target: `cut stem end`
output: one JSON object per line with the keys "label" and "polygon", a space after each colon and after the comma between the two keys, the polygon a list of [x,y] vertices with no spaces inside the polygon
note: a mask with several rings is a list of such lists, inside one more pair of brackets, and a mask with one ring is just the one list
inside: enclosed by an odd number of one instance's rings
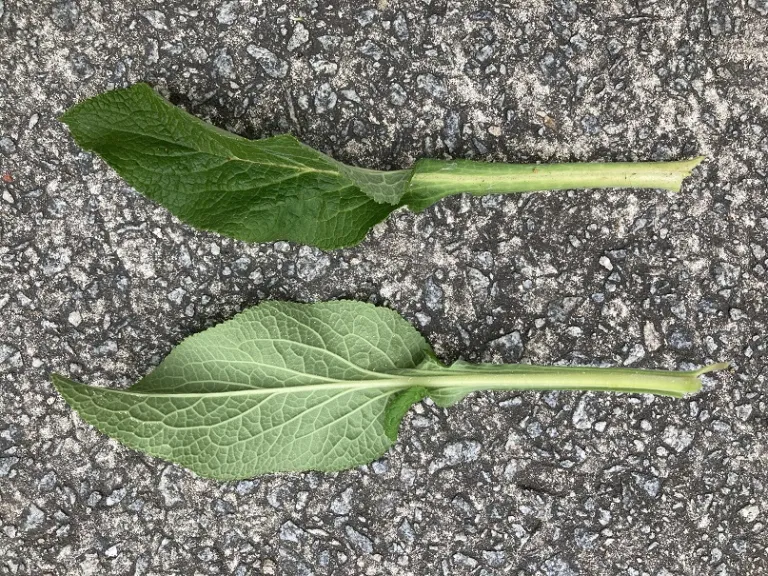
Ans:
{"label": "cut stem end", "polygon": [[730,368],[730,363],[726,362],[721,363],[714,363],[703,367],[693,372],[693,375],[697,377],[709,373],[722,370],[726,370]]}

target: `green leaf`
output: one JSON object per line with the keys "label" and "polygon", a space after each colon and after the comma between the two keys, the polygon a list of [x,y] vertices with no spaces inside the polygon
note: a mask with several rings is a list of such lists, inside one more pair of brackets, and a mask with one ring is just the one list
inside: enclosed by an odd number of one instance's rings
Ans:
{"label": "green leaf", "polygon": [[283,239],[330,248],[358,243],[373,225],[384,219],[400,201],[406,182],[408,172],[380,172],[346,166],[286,135],[251,141],[218,129],[201,121],[169,103],[145,84],[137,84],[128,89],[112,91],[78,104],[62,116],[79,145],[100,155],[133,187],[164,206],[180,219],[204,230],[212,230],[248,242],[262,242]]}
{"label": "green leaf", "polygon": [[133,187],[167,208],[180,219],[196,227],[251,242],[288,240],[330,249],[353,245],[363,239],[372,226],[384,219],[393,210],[406,204],[413,210],[422,210],[447,195],[461,193],[482,194],[585,187],[645,187],[675,190],[701,158],[683,162],[594,164],[514,165],[460,161],[419,160],[412,169],[384,172],[345,165],[287,135],[251,141],[211,126],[170,104],[144,83],[106,93],[77,104],[61,117],[80,146],[99,155]]}
{"label": "green leaf", "polygon": [[371,461],[385,452],[395,438],[398,423],[411,404],[424,395],[386,372],[418,366],[431,351],[429,346],[414,328],[391,310],[357,302],[345,301],[310,305],[268,302],[244,312],[230,320],[183,341],[152,373],[125,391],[84,386],[55,375],[54,382],[58,390],[86,421],[129,446],[189,467],[200,475],[221,478],[241,478],[272,471],[345,469]]}
{"label": "green leaf", "polygon": [[180,343],[153,372],[128,389],[109,389],[80,384],[57,374],[51,377],[56,388],[85,421],[128,446],[186,466],[201,475],[224,479],[245,478],[268,472],[314,470],[332,471],[350,468],[379,458],[396,439],[399,423],[411,405],[428,395],[440,406],[449,406],[473,391],[487,389],[514,390],[570,389],[650,392],[677,396],[700,389],[698,375],[723,365],[714,365],[696,372],[671,372],[573,367],[540,367],[524,365],[473,365],[461,362],[446,367],[435,358],[429,345],[410,324],[388,309],[349,300],[314,304],[266,302]]}

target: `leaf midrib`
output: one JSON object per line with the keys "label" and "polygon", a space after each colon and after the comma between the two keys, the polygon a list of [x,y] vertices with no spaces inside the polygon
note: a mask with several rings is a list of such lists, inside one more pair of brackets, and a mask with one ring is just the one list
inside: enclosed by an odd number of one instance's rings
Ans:
{"label": "leaf midrib", "polygon": [[[241,442],[249,441],[267,434],[275,430],[281,429],[290,423],[305,417],[313,412],[320,410],[329,404],[336,401],[345,394],[349,394],[352,390],[345,390],[338,394],[333,395],[319,403],[308,407],[287,420],[282,421],[278,424],[261,429],[256,433],[246,439],[227,445],[229,447],[234,446]],[[179,431],[202,430],[209,430],[220,427],[238,420],[247,419],[248,415],[254,411],[259,409],[267,399],[266,398],[243,412],[211,424],[198,424],[190,426],[178,426],[170,424],[164,419],[153,421],[166,428]],[[397,391],[388,391],[377,395],[346,413],[320,428],[313,429],[312,433],[348,417],[371,403],[383,399]],[[143,423],[148,421],[132,416]]]}
{"label": "leaf midrib", "polygon": [[[472,374],[463,373],[451,374],[446,371],[435,372],[430,370],[406,369],[409,373],[377,373],[377,379],[361,379],[339,380],[327,383],[317,383],[293,385],[285,387],[265,388],[212,392],[147,392],[128,389],[109,389],[110,393],[133,396],[141,398],[163,398],[167,399],[263,396],[323,392],[336,390],[355,391],[387,390],[396,391],[418,386],[432,390],[447,391],[507,390],[548,389],[547,381],[551,379],[551,375],[524,373],[515,375],[514,372],[506,375]],[[636,386],[630,384],[607,386],[590,386],[579,382],[574,388],[560,383],[560,389],[631,391],[637,390]],[[692,378],[690,374],[681,374],[676,376],[658,376],[661,381],[677,380],[686,381]],[[509,379],[516,379],[515,376],[526,376],[534,380],[543,380],[536,383],[523,380],[512,385]],[[202,384],[216,382],[211,380],[186,380],[184,384],[197,383]],[[75,383],[77,387],[92,388],[81,384]],[[645,379],[654,377],[646,374]],[[66,382],[72,382],[60,376]],[[647,383],[645,388],[651,390]],[[666,389],[660,385],[659,390]]]}
{"label": "leaf midrib", "polygon": [[[253,165],[265,166],[280,169],[294,171],[299,174],[310,173],[328,174],[341,177],[340,171],[316,169],[317,168],[300,168],[300,164],[287,165],[270,162],[252,160],[232,154],[221,154],[214,151],[204,150],[191,146],[188,144],[170,140],[136,130],[129,130],[118,128],[111,128],[109,132],[136,135],[151,139],[170,145],[192,151],[196,153],[209,155],[217,158],[221,158],[228,162],[241,162]],[[262,151],[263,153],[273,155],[284,156],[280,154],[268,151]]]}
{"label": "leaf midrib", "polygon": [[[385,379],[373,380],[342,380],[321,384],[293,385],[285,387],[265,388],[253,388],[242,390],[211,392],[153,392],[137,391],[130,388],[122,389],[100,388],[89,386],[74,382],[77,387],[95,389],[113,394],[133,396],[144,398],[208,398],[292,394],[307,392],[319,392],[337,390],[351,390],[358,389],[362,390],[385,389],[396,390],[400,388],[404,389],[417,385],[418,377],[402,377],[398,375],[393,375],[387,379],[387,374],[379,374]],[[192,380],[184,383],[225,383],[220,381],[210,380]],[[70,381],[65,378],[58,376],[56,377],[65,381],[67,386],[71,386]],[[434,385],[430,387],[443,387]]]}

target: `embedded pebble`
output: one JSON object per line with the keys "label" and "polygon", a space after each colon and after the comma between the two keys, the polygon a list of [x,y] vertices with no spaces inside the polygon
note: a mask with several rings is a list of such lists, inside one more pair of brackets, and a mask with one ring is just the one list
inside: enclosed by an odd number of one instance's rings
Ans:
{"label": "embedded pebble", "polygon": [[302,23],[297,23],[293,29],[293,33],[290,38],[287,45],[287,49],[290,51],[294,51],[302,45],[309,41],[309,33]]}
{"label": "embedded pebble", "polygon": [[351,544],[360,550],[363,554],[371,554],[373,551],[373,544],[372,540],[360,532],[356,530],[351,526],[347,525],[345,528],[345,533]]}
{"label": "embedded pebble", "polygon": [[288,63],[278,58],[274,53],[267,49],[253,44],[249,44],[246,49],[247,53],[255,59],[267,75],[273,78],[283,78],[287,75],[289,68]]}

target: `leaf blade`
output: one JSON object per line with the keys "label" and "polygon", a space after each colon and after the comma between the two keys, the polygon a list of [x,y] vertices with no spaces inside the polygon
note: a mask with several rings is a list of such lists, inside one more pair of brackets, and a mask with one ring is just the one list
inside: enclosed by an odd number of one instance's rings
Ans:
{"label": "leaf blade", "polygon": [[[182,342],[155,371],[127,390],[113,390],[83,385],[59,376],[52,377],[56,388],[87,422],[129,446],[183,465],[202,475],[221,479],[244,478],[267,472],[310,470],[337,471],[369,462],[384,453],[395,439],[397,426],[410,405],[424,397],[425,390],[414,388],[406,378],[386,374],[380,371],[414,368],[432,351],[424,339],[408,323],[391,310],[362,303],[344,301],[318,304],[265,303]],[[277,334],[288,347],[242,347],[239,351],[256,359],[249,368],[230,370],[221,343],[237,334]],[[284,358],[296,362],[306,376],[300,384],[286,385],[280,363]],[[207,354],[220,357],[221,364],[206,367],[207,381],[190,359]],[[303,347],[300,356],[289,348],[298,341]],[[273,373],[265,372],[265,365],[275,369]]]}
{"label": "leaf blade", "polygon": [[399,203],[407,182],[401,172],[377,172],[346,166],[286,135],[251,141],[215,128],[169,103],[145,84],[136,84],[129,88],[107,92],[77,104],[60,117],[80,146],[99,155],[131,186],[168,209],[181,220],[201,229],[214,231],[248,242],[264,242],[282,239],[329,248],[353,245],[363,239],[371,227],[385,218]]}
{"label": "leaf blade", "polygon": [[[388,401],[394,390],[357,390],[296,392],[290,396],[292,403],[285,403],[286,394],[259,396],[220,396],[212,398],[204,394],[189,394],[182,398],[135,393],[87,386],[56,376],[54,382],[57,389],[82,418],[102,432],[131,448],[183,465],[201,476],[224,480],[246,478],[265,473],[314,470],[331,471],[346,469],[369,462],[383,454],[393,441],[385,432],[383,416]],[[186,418],[193,412],[199,417],[199,410],[205,410],[207,417],[205,424],[185,425]],[[311,432],[304,430],[301,425],[308,417],[314,417]],[[287,416],[276,423],[268,414],[279,413]]]}

